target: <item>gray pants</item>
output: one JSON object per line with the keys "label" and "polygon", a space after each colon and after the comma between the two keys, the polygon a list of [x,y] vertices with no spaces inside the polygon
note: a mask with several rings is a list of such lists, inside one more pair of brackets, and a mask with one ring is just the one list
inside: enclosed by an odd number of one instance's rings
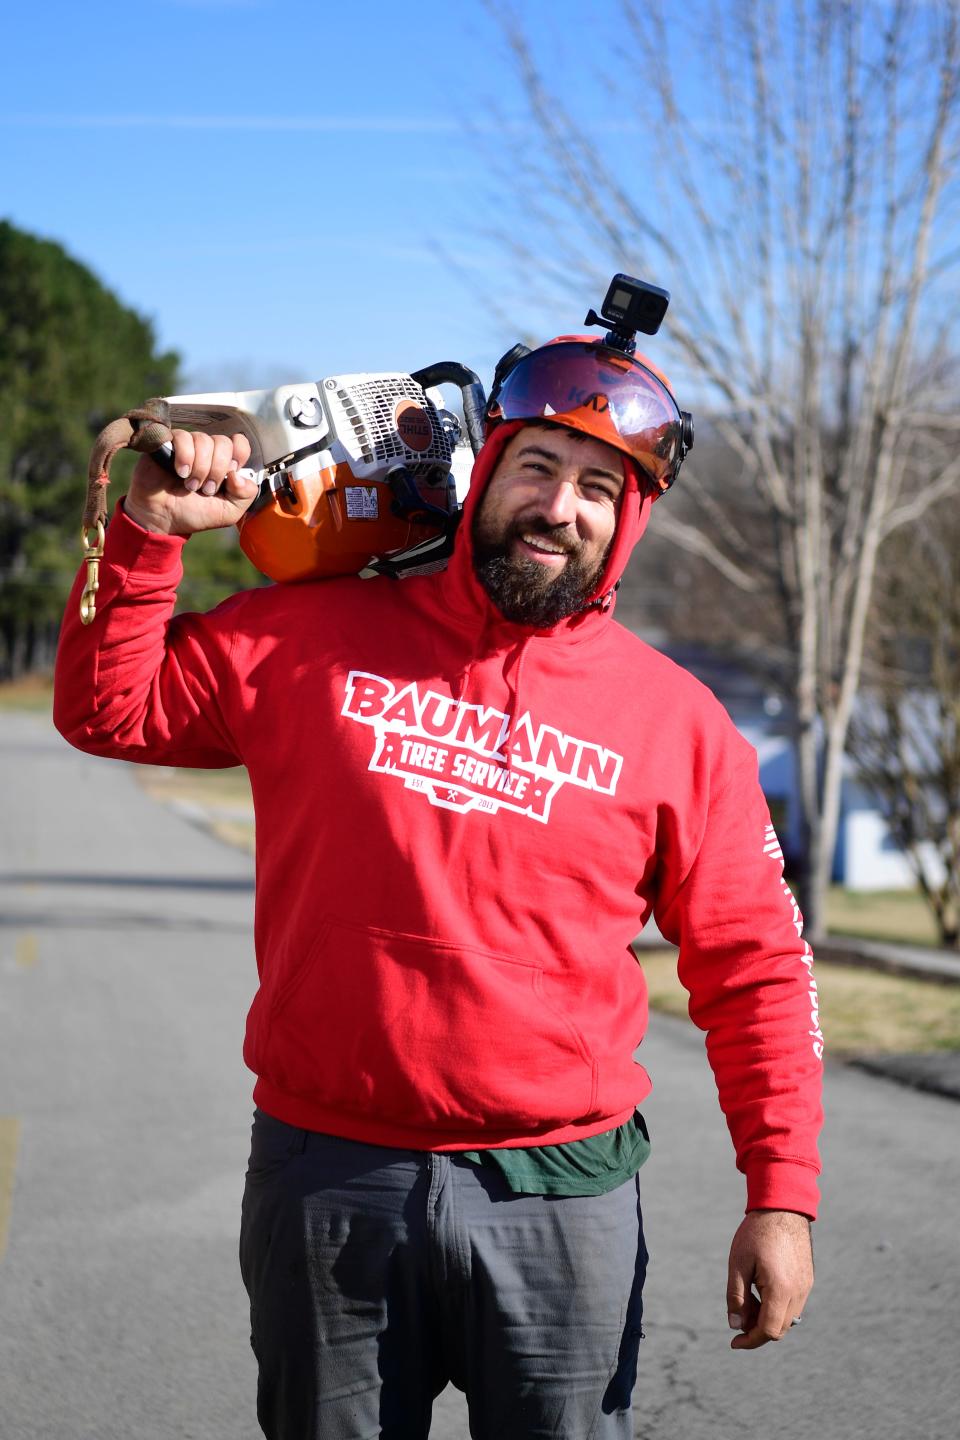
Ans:
{"label": "gray pants", "polygon": [[293,1128],[257,1111],[243,1205],[239,1259],[251,1306],[252,1345],[259,1364],[258,1417],[267,1440],[359,1440],[363,1437],[420,1440],[429,1433],[432,1402],[449,1381],[467,1394],[473,1440],[628,1440],[633,1434],[630,1410],[641,1329],[641,1295],[646,1263],[636,1180],[598,1197],[516,1196],[508,1190],[499,1172],[450,1155],[376,1147]]}

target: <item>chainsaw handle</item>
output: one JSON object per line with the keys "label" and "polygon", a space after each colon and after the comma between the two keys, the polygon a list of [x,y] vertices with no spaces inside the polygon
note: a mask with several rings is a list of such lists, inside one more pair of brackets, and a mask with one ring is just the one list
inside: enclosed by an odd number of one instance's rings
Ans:
{"label": "chainsaw handle", "polygon": [[[153,451],[145,452],[150,460],[178,480],[182,479],[175,469],[174,447],[171,441],[166,441]],[[252,478],[260,487],[263,479],[263,472],[249,467],[240,467],[237,472],[242,478]]]}
{"label": "chainsaw handle", "polygon": [[484,421],[486,405],[486,397],[481,383],[478,377],[474,377],[475,382],[462,387],[461,391],[463,399],[464,415],[472,450],[476,458],[484,442]]}
{"label": "chainsaw handle", "polygon": [[174,449],[172,441],[166,441],[153,451],[148,452],[148,458],[171,475],[176,477],[176,471],[174,461]]}
{"label": "chainsaw handle", "polygon": [[444,383],[456,384],[461,390],[465,422],[472,451],[475,457],[484,443],[484,417],[486,398],[482,384],[475,372],[457,362],[439,362],[412,373],[412,379],[424,389]]}

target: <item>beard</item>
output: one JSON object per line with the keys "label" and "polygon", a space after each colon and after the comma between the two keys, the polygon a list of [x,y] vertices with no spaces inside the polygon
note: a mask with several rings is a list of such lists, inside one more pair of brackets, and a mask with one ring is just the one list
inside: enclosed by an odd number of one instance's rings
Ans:
{"label": "beard", "polygon": [[[476,575],[487,594],[507,620],[541,629],[551,628],[561,620],[583,609],[596,588],[612,547],[612,542],[598,560],[591,561],[584,552],[584,546],[561,539],[555,528],[542,520],[512,520],[502,533],[494,534],[483,524],[482,515],[478,513],[473,532],[473,564]],[[548,536],[552,543],[565,546],[566,561],[559,573],[554,573],[539,562],[516,557],[511,553],[513,542],[524,534]]]}

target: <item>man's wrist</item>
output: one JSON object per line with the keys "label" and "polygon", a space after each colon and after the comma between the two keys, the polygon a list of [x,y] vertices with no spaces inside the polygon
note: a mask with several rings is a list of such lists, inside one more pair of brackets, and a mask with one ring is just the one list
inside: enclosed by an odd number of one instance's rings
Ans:
{"label": "man's wrist", "polygon": [[149,533],[171,536],[173,534],[168,517],[157,517],[148,509],[139,505],[136,501],[131,502],[131,497],[127,495],[121,497],[120,505],[125,515],[134,523]]}
{"label": "man's wrist", "polygon": [[768,1214],[782,1216],[793,1216],[800,1220],[805,1222],[808,1229],[812,1226],[813,1220],[809,1214],[801,1210],[785,1207],[755,1206],[748,1208],[745,1212],[747,1216],[752,1215]]}

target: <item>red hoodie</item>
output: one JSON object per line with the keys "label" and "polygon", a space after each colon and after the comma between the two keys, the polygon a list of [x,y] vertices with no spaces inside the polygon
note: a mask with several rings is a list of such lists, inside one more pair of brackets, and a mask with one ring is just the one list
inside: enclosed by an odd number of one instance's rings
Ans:
{"label": "red hoodie", "polygon": [[679,972],[706,1043],[752,1207],[816,1212],[821,1039],[810,958],[758,780],[756,756],[709,690],[612,620],[610,592],[645,525],[651,504],[628,479],[610,560],[592,606],[546,631],[506,622],[473,576],[470,518],[512,426],[500,427],[479,457],[454,555],[445,573],[402,580],[349,578],[273,586],[237,594],[208,615],[172,615],[184,540],[148,533],[118,510],[108,533],[94,624],[78,623],[79,580],[68,606],[57,663],[55,724],[81,750],[133,761],[196,767],[248,766],[256,809],[258,990],[249,1013],[245,1051],[260,1108],[294,1125],[387,1146],[450,1150],[552,1144],[587,1137],[624,1123],[651,1087],[635,1057],[647,1020],[645,977],[629,945],[650,915],[680,950]]}

